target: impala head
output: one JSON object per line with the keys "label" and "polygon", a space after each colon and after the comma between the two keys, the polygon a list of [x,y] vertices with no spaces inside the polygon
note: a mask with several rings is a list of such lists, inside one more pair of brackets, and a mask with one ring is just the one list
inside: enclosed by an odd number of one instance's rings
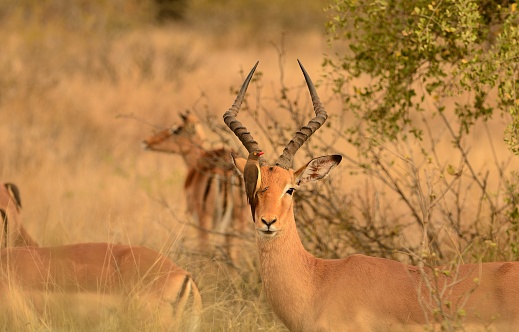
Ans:
{"label": "impala head", "polygon": [[[255,226],[257,235],[261,238],[273,238],[290,227],[295,227],[292,200],[294,191],[301,185],[307,182],[323,179],[333,167],[340,163],[342,158],[339,154],[315,158],[296,171],[292,169],[294,155],[303,144],[327,119],[327,115],[321,103],[311,79],[302,65],[298,60],[300,66],[306,81],[314,106],[315,116],[307,125],[300,128],[284,149],[282,154],[272,166],[265,165],[264,160],[260,160],[261,185],[254,200],[255,208]],[[232,107],[224,115],[224,121],[240,140],[250,154],[256,151],[262,151],[250,133],[236,118],[248,86],[258,64],[257,62],[245,80]],[[243,175],[246,159],[233,157],[235,165]]]}
{"label": "impala head", "polygon": [[194,145],[201,146],[203,141],[205,138],[200,122],[197,117],[192,114],[188,111],[185,113],[181,113],[180,115],[182,122],[178,125],[171,128],[163,129],[155,133],[142,141],[142,148],[149,150],[176,153],[184,153],[186,149],[190,149]]}

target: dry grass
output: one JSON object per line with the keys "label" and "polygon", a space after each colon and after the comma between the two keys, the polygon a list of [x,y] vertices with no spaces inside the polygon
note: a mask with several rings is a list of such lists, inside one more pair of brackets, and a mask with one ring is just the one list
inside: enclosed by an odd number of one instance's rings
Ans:
{"label": "dry grass", "polygon": [[[229,89],[241,83],[240,69],[249,67],[259,58],[262,63],[261,69],[274,83],[277,79],[277,54],[271,42],[280,40],[281,30],[273,31],[244,46],[184,25],[152,26],[143,24],[121,28],[102,27],[100,18],[92,19],[92,30],[85,26],[90,21],[87,14],[77,16],[77,25],[50,10],[51,1],[41,4],[26,2],[25,6],[35,6],[32,15],[24,16],[23,10],[8,2],[0,8],[13,15],[2,23],[0,67],[0,179],[16,183],[21,190],[23,207],[22,218],[29,232],[44,246],[81,242],[116,242],[146,246],[169,254],[180,266],[192,272],[201,290],[205,306],[202,331],[284,330],[261,296],[261,282],[256,267],[256,251],[250,242],[243,242],[244,264],[238,271],[223,259],[196,254],[195,233],[185,206],[182,188],[186,170],[180,158],[141,151],[140,142],[153,128],[143,122],[167,127],[177,120],[177,113],[191,107],[204,95],[203,104],[219,118],[234,99]],[[135,313],[121,312],[97,299],[90,301],[74,296],[39,294],[29,300],[14,287],[8,291],[9,307],[0,329],[13,331],[46,330],[156,330],[152,325],[141,326]],[[301,36],[293,35],[288,38],[287,49],[295,63],[289,70],[296,72],[295,57],[301,57],[311,71],[317,71],[324,42],[318,27]],[[133,114],[144,122],[117,116],[122,114]],[[68,13],[70,8],[56,4],[54,9]],[[41,304],[40,309],[34,307],[35,302]],[[298,73],[296,83],[302,83]]]}
{"label": "dry grass", "polygon": [[[182,186],[186,170],[180,157],[141,151],[140,142],[154,128],[146,123],[167,127],[176,121],[178,112],[195,108],[203,113],[215,114],[217,122],[235,98],[230,89],[241,84],[240,70],[248,71],[257,59],[261,61],[259,69],[263,74],[262,97],[268,107],[277,107],[271,98],[279,89],[279,56],[274,45],[279,45],[283,31],[273,26],[254,36],[242,35],[235,31],[225,36],[207,33],[217,23],[209,22],[205,28],[193,29],[193,25],[186,24],[157,27],[141,23],[147,17],[139,16],[133,26],[121,20],[103,27],[100,20],[81,15],[77,29],[72,22],[44,13],[27,17],[20,12],[1,23],[0,84],[0,180],[16,183],[21,188],[24,224],[41,246],[83,242],[107,241],[146,246],[169,254],[180,266],[193,273],[204,298],[203,331],[279,331],[285,329],[268,307],[261,295],[261,281],[256,268],[256,250],[252,242],[242,241],[243,265],[236,269],[218,255],[209,257],[196,253],[195,231],[186,212]],[[10,330],[90,330],[94,321],[98,330],[137,330],[133,313],[120,313],[115,321],[111,311],[96,311],[94,320],[89,311],[84,319],[70,308],[84,300],[60,297],[44,302],[55,309],[40,314],[14,290],[9,297],[14,303],[9,313]],[[300,34],[288,28],[284,46],[287,61],[284,71],[285,86],[301,85],[303,80],[295,60],[300,57],[311,76],[318,82],[323,52],[327,51],[319,22],[309,22],[315,26]],[[332,100],[327,87],[320,87],[321,96],[332,116],[340,109]],[[366,178],[348,178],[348,190],[361,191]],[[478,146],[474,152],[484,165],[490,149]],[[118,115],[132,115],[140,121]],[[248,126],[251,120],[245,117],[242,121]],[[500,123],[491,130],[501,131]],[[343,145],[340,152],[349,153]],[[109,9],[118,13],[118,7]]]}

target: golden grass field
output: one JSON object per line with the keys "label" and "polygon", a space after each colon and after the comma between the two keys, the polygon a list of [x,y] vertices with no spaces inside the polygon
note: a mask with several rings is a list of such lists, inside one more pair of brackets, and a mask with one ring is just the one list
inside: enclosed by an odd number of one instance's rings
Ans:
{"label": "golden grass field", "polygon": [[[49,9],[44,6],[31,17],[10,8],[12,16],[1,21],[0,88],[0,180],[16,183],[21,191],[23,208],[22,219],[27,229],[42,246],[47,246],[79,242],[115,242],[147,246],[167,254],[179,265],[192,273],[201,290],[205,305],[202,331],[284,331],[285,327],[270,310],[261,294],[261,280],[256,268],[256,252],[250,237],[242,241],[243,266],[238,269],[232,267],[218,253],[213,257],[197,253],[195,232],[185,205],[182,187],[186,170],[181,157],[143,151],[139,142],[153,131],[153,126],[166,127],[177,122],[179,112],[189,109],[215,115],[218,122],[236,97],[231,89],[241,85],[244,74],[260,59],[259,71],[263,74],[263,99],[278,92],[280,77],[278,48],[285,30],[284,82],[290,88],[304,83],[296,61],[299,57],[315,82],[320,80],[323,54],[329,52],[323,30],[322,12],[315,12],[316,20],[303,31],[273,27],[249,37],[250,29],[229,29],[224,37],[192,24],[175,24],[160,26],[141,24],[118,31],[106,31],[97,27],[95,18],[82,17],[77,28],[71,23],[44,11]],[[94,320],[86,314],[71,317],[68,312],[71,299],[57,299],[53,314],[39,316],[14,293],[11,299],[16,303],[11,328],[22,330],[87,330],[140,330],[132,314],[121,315],[115,324],[110,314]],[[489,152],[482,147],[473,152],[483,165]],[[364,183],[362,179],[346,179],[353,190]],[[328,89],[318,88],[323,102],[331,99]],[[498,154],[506,153],[506,147],[497,138]],[[334,114],[334,103],[326,104],[329,113]],[[499,131],[502,125],[498,123],[493,130]]]}
{"label": "golden grass field", "polygon": [[[28,1],[25,9],[33,14],[26,16],[11,3],[9,18],[2,21],[0,67],[0,180],[16,183],[22,192],[22,219],[29,232],[43,246],[83,242],[115,242],[147,246],[167,254],[179,265],[191,272],[200,287],[205,305],[202,331],[276,331],[285,329],[261,298],[261,282],[255,266],[256,251],[249,240],[242,244],[247,268],[238,271],[220,258],[197,254],[195,232],[185,206],[182,188],[186,169],[180,157],[148,152],[141,149],[140,141],[154,130],[148,123],[163,127],[177,123],[179,112],[195,108],[202,112],[213,112],[219,120],[235,98],[230,88],[241,84],[240,70],[248,70],[257,60],[261,61],[261,70],[271,83],[278,80],[278,56],[271,42],[279,43],[282,35],[281,29],[258,36],[258,40],[251,40],[237,32],[221,38],[188,24],[157,26],[144,24],[114,32],[106,27],[97,28],[96,22],[89,26],[89,17],[78,17],[77,26],[52,11],[57,3],[43,2],[32,11]],[[89,299],[61,295],[45,302],[49,311],[42,316],[14,289],[9,296],[11,308],[1,321],[2,330],[136,330],[141,330],[140,319],[132,313],[119,314],[115,319],[104,311],[88,309]],[[319,25],[300,35],[288,33],[286,49],[290,63],[286,75],[288,83],[302,84],[296,58],[300,57],[310,71],[317,75],[325,42]],[[134,115],[139,121],[118,115]],[[124,11],[123,19],[132,14]],[[153,331],[153,324],[146,329]]]}

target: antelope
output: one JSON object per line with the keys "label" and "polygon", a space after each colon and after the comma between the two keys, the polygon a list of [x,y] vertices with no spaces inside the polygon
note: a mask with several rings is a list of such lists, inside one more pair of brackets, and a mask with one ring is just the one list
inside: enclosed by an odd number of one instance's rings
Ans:
{"label": "antelope", "polygon": [[[2,218],[1,239],[0,238],[1,248],[16,246],[38,246],[38,244],[29,234],[21,222],[20,213],[22,207],[20,193],[18,187],[12,183],[4,183],[0,185],[0,208],[3,209],[5,216]],[[6,222],[8,218],[9,223]]]}
{"label": "antelope", "polygon": [[196,330],[199,326],[202,307],[202,300],[197,286],[189,273],[176,265],[167,257],[146,247],[107,243],[80,243],[53,247],[17,247],[7,248],[0,251],[0,286],[3,294],[12,286],[27,292],[82,294],[114,295],[125,300],[136,298],[142,304],[153,310],[159,309],[159,324],[168,330],[178,328],[183,318],[190,298],[192,299],[192,315],[189,330]]}
{"label": "antelope", "polygon": [[[315,117],[298,131],[286,146],[273,166],[261,161],[261,184],[251,204],[255,206],[254,230],[259,257],[259,267],[265,295],[277,317],[292,331],[422,331],[425,325],[446,322],[442,317],[434,316],[427,310],[434,308],[452,313],[460,312],[464,314],[462,322],[466,328],[492,329],[500,331],[519,331],[519,262],[496,262],[473,264],[462,264],[444,273],[449,267],[412,266],[392,260],[355,254],[342,259],[320,259],[307,252],[298,236],[293,207],[293,193],[300,186],[306,183],[323,179],[341,160],[341,155],[331,155],[315,158],[296,170],[292,169],[294,155],[304,143],[327,120],[327,114],[305,69],[298,60],[312,99]],[[258,63],[257,62],[245,80],[232,106],[224,115],[224,121],[250,153],[254,151],[263,151],[247,130],[236,118],[248,86]],[[243,173],[246,162],[245,158],[235,157],[234,162],[238,170]],[[434,290],[444,297],[440,308],[435,307]],[[438,288],[432,289],[427,286],[427,280]]]}
{"label": "antelope", "polygon": [[223,148],[207,150],[203,148],[204,135],[197,118],[188,112],[180,115],[183,124],[170,129],[163,129],[142,141],[143,148],[147,150],[177,154],[181,155],[188,169],[184,184],[184,188],[188,211],[192,214],[194,221],[199,225],[199,244],[204,251],[207,247],[208,239],[208,231],[212,231],[225,234],[226,251],[234,262],[236,254],[232,247],[233,243],[232,232],[243,232],[245,219],[248,215],[244,192],[242,179],[236,172],[231,159],[231,150]]}

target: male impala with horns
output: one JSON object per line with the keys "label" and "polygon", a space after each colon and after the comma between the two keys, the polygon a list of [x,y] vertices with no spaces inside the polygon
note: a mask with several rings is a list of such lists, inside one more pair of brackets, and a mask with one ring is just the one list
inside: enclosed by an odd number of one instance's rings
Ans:
{"label": "male impala with horns", "polygon": [[[342,259],[321,259],[315,257],[305,250],[298,235],[293,208],[293,192],[301,185],[324,178],[341,160],[341,155],[332,155],[315,158],[297,170],[292,170],[292,161],[295,153],[304,143],[326,120],[327,116],[309,76],[300,64],[309,89],[316,115],[308,124],[300,129],[286,146],[274,165],[265,165],[264,161],[260,160],[261,182],[253,200],[255,211],[254,226],[262,279],[266,297],[276,314],[291,331],[422,331],[433,322],[441,322],[441,316],[432,314],[437,306],[425,285],[424,279],[434,280],[443,296],[442,311],[455,316],[459,310],[463,310],[462,324],[465,329],[500,331],[519,331],[519,262],[461,264],[450,274],[436,273],[434,269],[426,269],[424,274],[418,268],[392,260],[355,254]],[[224,115],[224,121],[240,140],[249,152],[262,151],[247,129],[236,119],[248,85],[256,68],[256,64],[246,79],[233,105]],[[243,173],[247,161],[243,158],[235,158],[235,166]]]}

